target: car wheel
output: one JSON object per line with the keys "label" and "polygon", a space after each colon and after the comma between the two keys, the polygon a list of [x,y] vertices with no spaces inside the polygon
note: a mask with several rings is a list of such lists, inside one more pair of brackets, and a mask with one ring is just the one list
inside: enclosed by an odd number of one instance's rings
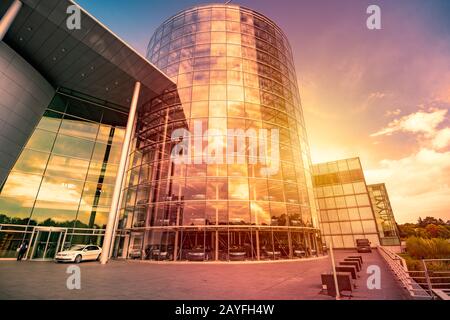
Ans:
{"label": "car wheel", "polygon": [[100,253],[96,259],[96,261],[99,261],[100,259],[101,254]]}
{"label": "car wheel", "polygon": [[82,256],[81,255],[77,255],[74,261],[74,262],[78,264],[79,263],[82,261]]}

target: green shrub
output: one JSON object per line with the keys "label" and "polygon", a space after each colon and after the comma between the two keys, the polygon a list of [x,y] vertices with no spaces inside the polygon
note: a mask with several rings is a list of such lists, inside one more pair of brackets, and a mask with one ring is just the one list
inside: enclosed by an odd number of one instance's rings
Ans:
{"label": "green shrub", "polygon": [[410,256],[415,259],[450,259],[450,244],[447,240],[438,238],[428,239],[421,238],[415,237],[409,237],[406,242],[406,249],[409,255]]}

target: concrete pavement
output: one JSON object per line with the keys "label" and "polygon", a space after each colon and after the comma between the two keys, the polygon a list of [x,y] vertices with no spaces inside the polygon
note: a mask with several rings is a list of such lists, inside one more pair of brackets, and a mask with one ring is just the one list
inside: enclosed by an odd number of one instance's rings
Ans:
{"label": "concrete pavement", "polygon": [[[329,257],[320,259],[305,261],[265,263],[223,264],[156,263],[129,261],[113,261],[104,266],[94,261],[78,264],[81,270],[81,290],[68,290],[66,284],[67,279],[70,275],[66,273],[69,264],[58,264],[50,262],[28,262],[0,261],[0,299],[144,299],[157,300],[161,299],[182,300],[222,299],[227,300],[278,299],[295,300],[299,299],[318,300],[334,299],[321,293],[321,282],[320,273],[331,271],[331,263]],[[371,254],[363,254],[364,264],[357,283],[358,287],[353,293],[353,299],[400,300],[408,297],[393,277],[378,252],[374,250]],[[381,270],[381,290],[369,290],[366,285],[368,275],[366,271],[369,265],[379,265]],[[349,255],[354,255],[356,251],[335,251],[337,262]]]}

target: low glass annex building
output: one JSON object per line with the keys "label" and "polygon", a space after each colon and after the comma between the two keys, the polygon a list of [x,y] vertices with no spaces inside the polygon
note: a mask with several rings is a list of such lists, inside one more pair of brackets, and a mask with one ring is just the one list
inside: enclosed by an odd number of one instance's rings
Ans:
{"label": "low glass annex building", "polygon": [[314,183],[321,221],[320,225],[324,241],[328,246],[331,242],[335,248],[354,248],[357,239],[368,239],[373,247],[380,245],[396,246],[400,245],[399,235],[386,189],[384,184],[367,185],[359,158],[352,158],[313,165]]}
{"label": "low glass annex building", "polygon": [[[29,242],[26,259],[52,259],[57,251],[70,245],[88,243],[103,244],[110,220],[116,214],[111,212],[120,192],[132,130],[129,123],[133,113],[142,103],[160,95],[174,83],[169,78],[86,12],[70,1],[60,0],[31,1],[5,0],[0,3],[0,227],[0,258],[14,258],[17,254],[16,249],[24,241]],[[80,28],[68,28],[68,7],[76,7],[80,20]]]}
{"label": "low glass annex building", "polygon": [[[25,241],[29,244],[25,259],[51,260],[59,250],[75,244],[94,244],[103,246],[101,263],[113,258],[177,261],[184,260],[211,261],[292,259],[320,255],[331,233],[327,233],[335,221],[320,220],[318,204],[322,210],[324,193],[316,199],[315,192],[322,190],[313,172],[291,48],[282,30],[268,18],[250,9],[233,4],[201,5],[176,14],[157,28],[148,46],[147,58],[139,54],[88,13],[69,0],[4,0],[0,5],[0,259],[16,257],[16,249]],[[377,224],[369,226],[363,217],[369,195],[359,212],[362,231],[357,236],[377,237]],[[80,27],[71,27],[67,22],[69,6],[80,15]],[[372,195],[386,206],[389,202],[385,192],[374,187]],[[378,228],[384,227],[386,237],[392,234],[387,222],[379,218]],[[360,205],[359,185],[356,181],[352,195]],[[379,216],[385,217],[391,206],[380,209]],[[351,248],[350,234],[340,239]],[[353,170],[354,163],[349,160],[347,170]]]}

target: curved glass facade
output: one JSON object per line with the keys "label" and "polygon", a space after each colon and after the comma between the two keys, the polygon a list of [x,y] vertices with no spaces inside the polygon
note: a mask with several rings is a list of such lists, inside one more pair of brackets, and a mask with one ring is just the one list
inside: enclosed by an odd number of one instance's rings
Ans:
{"label": "curved glass facade", "polygon": [[291,49],[283,32],[269,19],[251,10],[234,5],[207,5],[186,10],[170,18],[157,29],[149,44],[147,57],[177,84],[176,88],[145,104],[138,114],[133,152],[130,159],[119,227],[122,231],[120,248],[122,257],[163,260],[241,260],[284,259],[307,256],[321,251],[317,217],[310,168],[309,150]]}

